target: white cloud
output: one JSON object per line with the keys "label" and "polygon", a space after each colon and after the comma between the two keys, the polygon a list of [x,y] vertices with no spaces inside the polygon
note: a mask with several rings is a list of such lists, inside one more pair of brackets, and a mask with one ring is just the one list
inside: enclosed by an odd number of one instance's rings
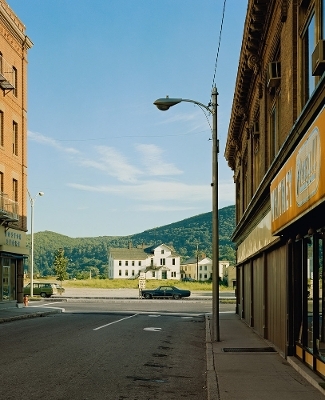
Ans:
{"label": "white cloud", "polygon": [[97,186],[84,185],[75,183],[68,184],[68,186],[81,190],[93,192],[100,192],[113,193],[122,195],[126,195],[140,201],[145,201],[149,202],[154,201],[179,201],[188,203],[209,200],[211,197],[211,187],[207,185],[190,185],[178,182],[144,181],[145,182],[140,182],[134,185],[109,185],[105,186],[101,185]]}
{"label": "white cloud", "polygon": [[36,132],[28,131],[28,139],[54,148],[60,151],[72,154],[79,154],[79,152],[77,149],[70,147],[66,147],[62,146],[62,144],[54,139],[48,137]]}
{"label": "white cloud", "polygon": [[163,157],[162,158],[164,151],[160,148],[153,144],[139,144],[135,146],[137,150],[140,154],[142,164],[146,167],[147,175],[154,176],[166,176],[177,175],[182,174],[182,171],[172,164],[164,162]]}

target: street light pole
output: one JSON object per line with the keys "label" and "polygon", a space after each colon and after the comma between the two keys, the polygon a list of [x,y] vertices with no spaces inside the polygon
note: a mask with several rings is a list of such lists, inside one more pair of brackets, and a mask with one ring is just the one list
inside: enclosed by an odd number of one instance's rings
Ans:
{"label": "street light pole", "polygon": [[211,103],[207,106],[197,101],[179,98],[169,98],[169,97],[157,99],[153,104],[156,105],[159,110],[164,111],[168,110],[171,107],[181,102],[191,102],[207,110],[212,116],[213,123],[212,126],[212,184],[211,182],[212,190],[212,248],[213,270],[213,295],[212,302],[213,300],[212,315],[212,333],[214,341],[220,341],[219,307],[219,238],[218,215],[218,163],[219,143],[217,133],[217,96],[218,94],[215,85],[212,90]]}
{"label": "street light pole", "polygon": [[34,206],[37,196],[43,196],[45,192],[38,192],[36,196],[34,198],[31,196],[29,191],[27,190],[30,202],[31,208],[31,215],[30,213],[31,221],[31,253],[30,274],[30,297],[33,297],[33,283],[34,263],[34,236],[33,232],[34,222]]}

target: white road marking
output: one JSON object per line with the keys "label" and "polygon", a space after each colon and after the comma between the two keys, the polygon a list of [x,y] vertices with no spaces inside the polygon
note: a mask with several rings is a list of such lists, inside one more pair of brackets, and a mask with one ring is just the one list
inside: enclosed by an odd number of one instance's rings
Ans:
{"label": "white road marking", "polygon": [[65,308],[59,307],[47,307],[52,304],[58,304],[56,303],[48,303],[50,304],[38,305],[29,306],[29,308],[41,308],[45,307],[43,308],[57,309],[62,310],[62,314],[63,313],[65,312]]}
{"label": "white road marking", "polygon": [[144,331],[161,331],[162,328],[154,327],[147,327],[149,328],[144,328]]}
{"label": "white road marking", "polygon": [[152,315],[148,315],[148,317],[160,317],[160,315],[155,315],[157,314],[154,315],[150,314]]}
{"label": "white road marking", "polygon": [[99,330],[100,329],[104,328],[111,325],[122,321],[128,319],[132,318],[138,315],[139,314],[135,314],[130,316],[129,316],[116,321],[114,321],[110,323],[103,325],[93,329],[95,331]]}

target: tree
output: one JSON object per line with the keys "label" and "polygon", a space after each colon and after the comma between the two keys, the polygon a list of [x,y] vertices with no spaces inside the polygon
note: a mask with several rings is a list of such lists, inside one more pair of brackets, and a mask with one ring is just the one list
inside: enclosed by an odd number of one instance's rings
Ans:
{"label": "tree", "polygon": [[58,277],[58,279],[61,283],[62,286],[62,281],[68,278],[67,270],[68,260],[64,255],[64,250],[61,248],[56,251],[53,264],[55,272]]}

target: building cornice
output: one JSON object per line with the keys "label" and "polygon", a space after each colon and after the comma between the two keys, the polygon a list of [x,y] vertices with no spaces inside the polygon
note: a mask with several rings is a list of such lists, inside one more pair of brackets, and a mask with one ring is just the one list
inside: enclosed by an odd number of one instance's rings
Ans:
{"label": "building cornice", "polygon": [[[250,102],[255,81],[261,69],[260,59],[264,44],[266,28],[271,14],[271,10],[274,6],[274,0],[250,0],[249,3],[244,28],[243,38],[237,75],[231,115],[228,132],[228,136],[224,155],[231,169],[235,170],[235,161],[237,152],[239,147],[240,137],[244,129],[245,123],[248,118],[248,113],[247,106]],[[284,4],[288,0],[282,0]]]}

